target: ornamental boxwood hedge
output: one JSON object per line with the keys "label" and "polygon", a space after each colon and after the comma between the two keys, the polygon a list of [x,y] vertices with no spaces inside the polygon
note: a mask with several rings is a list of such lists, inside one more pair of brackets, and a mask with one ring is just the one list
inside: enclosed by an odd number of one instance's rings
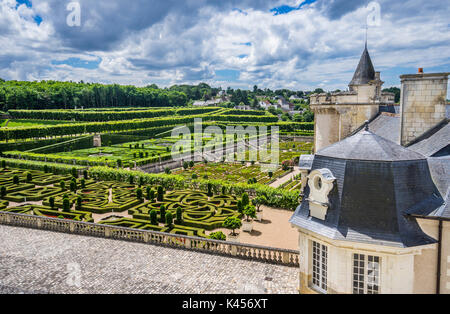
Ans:
{"label": "ornamental boxwood hedge", "polygon": [[138,180],[142,177],[145,185],[161,185],[164,189],[179,190],[187,189],[198,190],[208,192],[208,184],[211,184],[212,191],[216,194],[220,194],[223,185],[230,194],[241,195],[246,192],[251,196],[265,196],[266,200],[264,205],[291,210],[294,210],[299,204],[300,191],[288,191],[259,184],[231,183],[220,180],[207,180],[203,179],[193,180],[187,180],[183,176],[177,175],[155,174],[145,173],[138,171],[131,171],[119,169],[113,169],[105,167],[93,167],[89,169],[89,176],[99,180],[127,182],[129,177],[132,176]]}

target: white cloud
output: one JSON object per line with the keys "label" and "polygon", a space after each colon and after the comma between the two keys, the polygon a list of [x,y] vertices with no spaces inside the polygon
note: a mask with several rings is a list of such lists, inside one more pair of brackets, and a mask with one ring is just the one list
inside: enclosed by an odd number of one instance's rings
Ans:
{"label": "white cloud", "polygon": [[[158,5],[117,2],[89,2],[82,0],[83,14],[81,28],[68,28],[65,24],[65,7],[56,0],[35,0],[31,9],[23,5],[16,11],[14,0],[3,0],[0,4],[0,77],[7,79],[52,79],[144,85],[155,83],[159,85],[206,82],[215,85],[250,88],[254,85],[272,88],[311,89],[321,85],[328,89],[345,88],[351,78],[363,48],[367,12],[363,0],[353,7],[338,5],[340,1],[321,1],[283,15],[274,15],[268,9],[283,4],[296,6],[302,1],[270,1],[225,3],[205,1],[186,1],[182,5],[178,2],[165,1]],[[414,69],[420,66],[448,71],[450,40],[448,18],[450,10],[443,0],[425,4],[417,0],[410,0],[402,5],[385,0],[381,1],[382,15],[381,26],[369,29],[369,49],[376,68],[387,72],[383,77],[390,85],[398,83],[396,68]],[[65,60],[69,58],[79,58],[85,60],[102,60],[98,68],[93,70],[76,68],[66,65],[53,65],[51,60]],[[215,71],[227,69],[240,71],[239,81],[226,82],[214,76]],[[41,15],[44,21],[38,26],[34,21],[34,15]],[[231,8],[243,8],[245,14]]]}

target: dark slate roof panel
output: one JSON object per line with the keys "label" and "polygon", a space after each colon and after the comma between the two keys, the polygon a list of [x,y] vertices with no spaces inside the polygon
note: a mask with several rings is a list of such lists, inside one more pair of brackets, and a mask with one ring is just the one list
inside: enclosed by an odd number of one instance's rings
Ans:
{"label": "dark slate roof panel", "polygon": [[349,85],[361,85],[368,84],[370,81],[375,80],[375,71],[366,45],[361,57],[359,63],[355,72],[352,80]]}
{"label": "dark slate roof panel", "polygon": [[[312,170],[326,168],[330,170],[336,178],[336,184],[329,196],[330,206],[325,221],[309,217],[309,204],[306,200],[310,192],[308,185],[305,191],[305,199],[297,209],[290,221],[294,225],[336,240],[341,240],[399,247],[411,247],[434,243],[435,240],[427,236],[420,228],[415,219],[406,214],[411,213],[430,214],[444,203],[430,177],[427,161],[423,159],[391,162],[360,160],[348,160],[316,155],[313,165]],[[423,200],[434,200],[428,203]]]}
{"label": "dark slate roof panel", "polygon": [[450,145],[450,125],[448,122],[433,134],[427,138],[422,140],[415,144],[410,146],[409,148],[417,152],[426,156],[432,156],[438,153]]}
{"label": "dark slate roof panel", "polygon": [[336,158],[340,158],[350,160],[383,161],[411,160],[426,159],[423,155],[403,147],[395,143],[373,133],[369,131],[363,130],[355,135],[348,137],[341,141],[333,144],[317,152],[316,156],[318,155]]}

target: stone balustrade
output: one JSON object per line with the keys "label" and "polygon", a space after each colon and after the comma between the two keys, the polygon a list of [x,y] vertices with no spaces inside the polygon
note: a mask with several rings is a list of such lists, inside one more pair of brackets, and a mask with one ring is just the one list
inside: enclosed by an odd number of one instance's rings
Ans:
{"label": "stone balustrade", "polygon": [[0,224],[46,230],[74,234],[107,238],[158,245],[182,249],[193,250],[208,253],[258,261],[283,265],[297,267],[299,266],[299,253],[296,251],[255,245],[224,241],[152,231],[98,224],[46,217],[4,212],[0,211]]}

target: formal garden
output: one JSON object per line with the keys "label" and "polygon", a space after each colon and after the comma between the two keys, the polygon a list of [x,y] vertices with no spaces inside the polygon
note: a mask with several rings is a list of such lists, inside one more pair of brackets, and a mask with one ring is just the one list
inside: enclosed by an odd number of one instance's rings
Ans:
{"label": "formal garden", "polygon": [[[77,110],[9,110],[10,119],[5,119],[0,127],[0,210],[7,212],[163,232],[174,234],[235,241],[239,234],[250,243],[267,244],[288,226],[288,215],[298,206],[300,199],[300,178],[296,176],[278,188],[270,187],[273,182],[291,175],[300,155],[311,153],[312,147],[310,142],[288,137],[284,134],[292,132],[304,137],[312,135],[313,123],[283,123],[266,111],[239,110],[216,107],[182,108],[135,108],[127,110],[121,108]],[[270,168],[264,167],[266,160],[251,161],[248,154],[254,140],[272,133],[247,135],[242,139],[233,134],[227,135],[228,127],[242,126],[278,126],[281,135],[279,164]],[[234,149],[245,140],[247,152],[242,161],[236,153],[215,161],[188,161],[198,148],[213,151],[230,143]],[[183,127],[191,132],[188,136],[171,136],[172,129]],[[209,126],[219,127],[225,135],[220,138],[207,132]],[[168,168],[174,154],[183,157],[176,167]],[[159,172],[146,173],[145,168],[161,164]],[[203,129],[194,128],[194,119],[203,119]],[[182,140],[194,140],[186,147],[173,146]],[[259,148],[270,154],[270,143]]]}

